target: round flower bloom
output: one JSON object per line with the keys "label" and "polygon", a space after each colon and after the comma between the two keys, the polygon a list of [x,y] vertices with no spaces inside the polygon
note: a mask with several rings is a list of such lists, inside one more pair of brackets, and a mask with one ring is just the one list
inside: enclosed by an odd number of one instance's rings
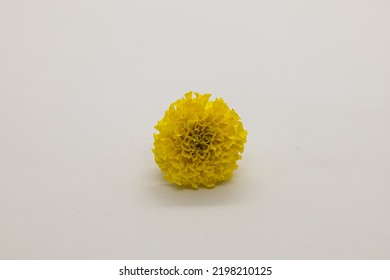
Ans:
{"label": "round flower bloom", "polygon": [[219,182],[225,181],[231,177],[233,172],[238,166],[236,161],[240,159],[244,149],[244,143],[246,142],[247,132],[244,128],[239,116],[234,110],[229,108],[222,98],[218,98],[214,101],[209,101],[211,94],[201,94],[194,92],[187,92],[184,97],[171,104],[164,116],[155,127],[160,133],[154,135],[154,152],[155,161],[162,171],[166,180],[180,186],[196,188],[200,186],[213,187]]}

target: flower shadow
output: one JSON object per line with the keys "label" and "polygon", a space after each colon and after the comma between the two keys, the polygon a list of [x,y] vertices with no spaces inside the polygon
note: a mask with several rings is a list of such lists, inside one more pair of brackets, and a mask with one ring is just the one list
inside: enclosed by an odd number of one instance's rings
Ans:
{"label": "flower shadow", "polygon": [[213,188],[200,187],[197,190],[190,187],[182,187],[165,181],[161,173],[157,169],[153,174],[153,177],[149,175],[151,180],[148,188],[150,197],[158,204],[174,206],[189,207],[216,206],[245,203],[242,196],[244,189],[235,182],[234,177],[227,181],[222,182]]}

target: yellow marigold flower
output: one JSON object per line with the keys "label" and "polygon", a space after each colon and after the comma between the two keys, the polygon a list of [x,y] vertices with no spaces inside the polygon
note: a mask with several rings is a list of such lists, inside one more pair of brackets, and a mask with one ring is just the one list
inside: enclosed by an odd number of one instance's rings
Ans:
{"label": "yellow marigold flower", "polygon": [[232,176],[232,172],[238,167],[236,161],[240,159],[244,149],[244,143],[246,142],[247,132],[244,128],[239,116],[234,110],[229,108],[222,98],[218,98],[214,101],[209,101],[211,94],[201,94],[194,92],[187,92],[184,97],[171,104],[164,116],[155,127],[160,133],[154,135],[154,151],[155,161],[162,171],[166,180],[181,186],[189,186],[196,189],[201,185],[209,188],[214,187],[217,183],[228,179]]}

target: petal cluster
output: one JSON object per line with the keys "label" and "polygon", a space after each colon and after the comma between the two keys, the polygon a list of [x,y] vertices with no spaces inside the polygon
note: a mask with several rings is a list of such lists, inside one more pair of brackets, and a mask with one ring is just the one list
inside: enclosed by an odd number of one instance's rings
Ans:
{"label": "petal cluster", "polygon": [[233,172],[238,166],[236,162],[241,158],[246,140],[247,132],[244,128],[239,116],[234,110],[229,108],[222,98],[210,101],[210,94],[201,94],[194,92],[187,92],[184,97],[171,104],[164,116],[155,127],[158,131],[154,136],[154,152],[155,161],[162,171],[166,180],[180,186],[196,188],[200,186],[213,187],[219,182],[225,181],[231,177]]}

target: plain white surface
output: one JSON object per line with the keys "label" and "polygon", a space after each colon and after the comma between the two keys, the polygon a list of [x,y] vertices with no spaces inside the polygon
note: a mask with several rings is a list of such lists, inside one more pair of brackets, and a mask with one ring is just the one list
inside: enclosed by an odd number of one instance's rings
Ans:
{"label": "plain white surface", "polygon": [[[69,259],[158,259],[162,258],[229,259],[365,259],[390,258],[390,35],[390,5],[388,1],[61,1],[2,1],[0,8],[0,258],[5,259]],[[154,126],[171,103],[190,90],[221,97],[240,114],[249,134],[243,160],[231,181],[214,189],[178,190],[163,181],[152,155]]]}

